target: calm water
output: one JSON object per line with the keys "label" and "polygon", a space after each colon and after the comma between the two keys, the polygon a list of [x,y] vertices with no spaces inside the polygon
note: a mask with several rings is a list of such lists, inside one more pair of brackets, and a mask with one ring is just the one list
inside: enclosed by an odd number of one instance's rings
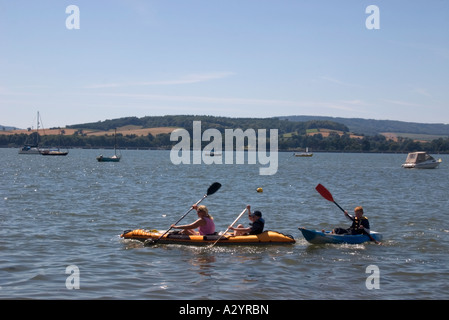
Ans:
{"label": "calm water", "polygon": [[[168,151],[122,151],[123,157],[121,163],[98,163],[95,158],[102,150],[71,150],[67,157],[45,157],[38,155],[19,155],[17,149],[1,149],[0,221],[3,232],[0,241],[0,298],[65,299],[301,299],[449,299],[449,227],[448,222],[449,156],[442,155],[443,162],[437,170],[408,170],[400,168],[407,155],[373,154],[341,154],[319,153],[310,158],[294,158],[291,153],[279,153],[279,170],[274,176],[260,176],[258,165],[172,165]],[[266,220],[266,228],[293,235],[298,242],[290,246],[205,248],[163,245],[144,247],[139,243],[120,239],[119,235],[124,229],[145,228],[167,229],[204,195],[209,185],[217,180],[223,187],[204,201],[215,219],[218,230],[224,230],[248,204],[262,211]],[[319,229],[350,225],[334,204],[323,199],[314,189],[319,182],[325,185],[340,205],[350,211],[357,205],[363,205],[373,229],[384,233],[383,245],[310,245],[301,236],[298,226]],[[66,266],[79,267],[80,289],[66,289]],[[380,272],[378,289],[367,290],[368,265],[376,265]],[[182,222],[189,223],[195,219],[196,214],[192,211]],[[257,187],[263,187],[264,193],[256,193]],[[248,223],[245,216],[240,222]]]}

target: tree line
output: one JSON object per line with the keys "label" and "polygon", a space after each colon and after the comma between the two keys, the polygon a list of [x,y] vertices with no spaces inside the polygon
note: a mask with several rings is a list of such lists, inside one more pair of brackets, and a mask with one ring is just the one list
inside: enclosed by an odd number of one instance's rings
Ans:
{"label": "tree line", "polygon": [[[130,117],[68,126],[66,127],[79,129],[72,135],[40,135],[35,132],[28,134],[0,135],[0,147],[20,147],[26,144],[32,144],[39,140],[39,146],[46,147],[77,148],[113,148],[115,143],[114,135],[85,135],[83,130],[102,130],[106,131],[128,125],[133,125],[145,128],[164,127],[185,128],[192,136],[193,128],[193,121],[201,121],[201,127],[203,131],[212,127],[223,133],[227,129],[268,129],[278,129],[279,138],[278,147],[280,151],[294,151],[308,148],[316,152],[410,152],[422,150],[435,153],[449,153],[449,138],[441,138],[426,142],[420,142],[407,138],[399,138],[395,141],[388,139],[382,135],[363,135],[358,138],[351,137],[348,127],[343,124],[326,120],[315,120],[301,122],[275,118],[236,118],[205,116],[161,116],[157,117]],[[118,133],[116,138],[118,147],[122,149],[171,149],[179,141],[170,141],[170,134],[164,134],[139,136],[131,134],[125,135]],[[341,132],[331,132],[329,136],[324,136],[318,132],[321,128]],[[306,135],[309,130],[316,131],[314,135]],[[211,141],[204,141],[203,146],[207,145]]]}
{"label": "tree line", "polygon": [[[441,138],[426,142],[415,141],[409,138],[403,138],[399,137],[397,141],[390,140],[381,135],[369,136],[364,136],[361,138],[351,138],[349,134],[340,135],[336,133],[332,133],[326,137],[319,133],[311,136],[309,135],[293,133],[287,136],[279,135],[278,147],[280,151],[290,151],[301,150],[308,148],[316,152],[410,152],[423,150],[435,153],[449,153],[449,138]],[[115,143],[115,139],[113,135],[92,136],[74,135],[66,135],[62,136],[56,135],[46,135],[37,137],[36,133],[29,135],[25,134],[3,135],[0,134],[0,147],[20,147],[38,139],[40,146],[47,147],[76,148],[113,148]],[[117,134],[117,144],[120,149],[171,149],[178,141],[170,141],[170,134],[159,134],[155,136],[149,134],[145,136],[127,135]],[[203,147],[209,143],[209,141],[202,141]]]}
{"label": "tree line", "polygon": [[364,136],[361,138],[351,138],[349,134],[340,135],[332,132],[327,138],[320,134],[316,134],[312,136],[298,135],[292,135],[292,137],[287,139],[280,139],[279,144],[279,149],[284,151],[289,150],[293,150],[299,148],[303,149],[307,147],[315,151],[340,152],[366,152],[389,153],[401,153],[419,151],[425,151],[435,153],[449,153],[449,138],[439,138],[428,142],[418,141],[408,138],[398,137],[397,141],[389,139],[382,135]]}

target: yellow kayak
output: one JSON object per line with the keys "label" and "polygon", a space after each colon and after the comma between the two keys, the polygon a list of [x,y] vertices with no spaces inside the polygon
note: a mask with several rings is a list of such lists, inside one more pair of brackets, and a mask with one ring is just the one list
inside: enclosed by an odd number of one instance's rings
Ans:
{"label": "yellow kayak", "polygon": [[291,235],[287,235],[274,231],[265,231],[260,234],[254,235],[249,235],[235,236],[231,234],[222,235],[188,235],[173,233],[167,233],[160,239],[159,239],[164,233],[163,231],[153,230],[136,229],[134,230],[126,230],[121,234],[121,238],[127,239],[138,240],[144,242],[147,240],[157,240],[157,243],[164,244],[174,244],[197,245],[205,245],[214,244],[219,239],[216,245],[266,245],[275,244],[279,245],[284,244],[292,244],[296,242]]}

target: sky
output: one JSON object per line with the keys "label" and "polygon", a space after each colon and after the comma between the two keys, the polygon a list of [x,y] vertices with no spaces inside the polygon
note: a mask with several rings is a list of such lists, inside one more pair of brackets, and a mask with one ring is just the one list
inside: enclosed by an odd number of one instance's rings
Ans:
{"label": "sky", "polygon": [[[133,116],[137,117],[186,114],[237,117],[269,117],[295,115],[310,115],[433,123],[449,123],[449,0],[412,1],[396,0],[383,1],[377,0],[145,0],[0,0],[0,124],[22,128],[35,127],[37,111],[45,128]],[[70,8],[72,4],[79,8],[79,16]]]}

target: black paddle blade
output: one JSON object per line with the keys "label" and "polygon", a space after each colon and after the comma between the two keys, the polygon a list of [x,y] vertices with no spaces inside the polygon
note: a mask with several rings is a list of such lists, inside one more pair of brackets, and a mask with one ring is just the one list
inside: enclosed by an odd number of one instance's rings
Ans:
{"label": "black paddle blade", "polygon": [[208,196],[213,194],[221,188],[221,184],[217,182],[215,182],[208,188],[207,193]]}
{"label": "black paddle blade", "polygon": [[317,192],[327,200],[333,202],[334,202],[333,196],[332,195],[323,185],[319,184],[316,187]]}

